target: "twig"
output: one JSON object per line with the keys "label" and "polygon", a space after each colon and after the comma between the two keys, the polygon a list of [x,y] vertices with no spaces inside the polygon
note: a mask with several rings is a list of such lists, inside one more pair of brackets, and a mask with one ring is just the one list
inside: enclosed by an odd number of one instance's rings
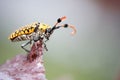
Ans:
{"label": "twig", "polygon": [[40,41],[38,41],[34,43],[31,49],[31,50],[28,55],[24,55],[20,54],[15,57],[11,60],[8,60],[7,62],[0,66],[0,80],[46,80],[45,73],[45,68],[44,68],[42,56],[43,56],[43,51],[42,42]]}

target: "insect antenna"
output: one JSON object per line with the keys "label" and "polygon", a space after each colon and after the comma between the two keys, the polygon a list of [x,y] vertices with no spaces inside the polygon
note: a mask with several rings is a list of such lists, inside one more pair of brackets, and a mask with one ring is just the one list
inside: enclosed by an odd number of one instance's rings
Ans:
{"label": "insect antenna", "polygon": [[53,26],[49,32],[50,33],[51,33],[56,29],[60,28],[62,26],[57,26],[59,23],[66,19],[66,16],[64,16],[62,17],[57,19],[57,21],[54,26]]}

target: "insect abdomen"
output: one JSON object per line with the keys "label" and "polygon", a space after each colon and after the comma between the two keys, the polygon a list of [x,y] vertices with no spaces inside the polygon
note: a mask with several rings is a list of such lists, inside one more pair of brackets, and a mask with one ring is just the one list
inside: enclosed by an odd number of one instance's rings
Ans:
{"label": "insect abdomen", "polygon": [[16,42],[21,41],[30,40],[32,35],[33,34],[28,34],[30,35],[23,35],[16,37],[13,39],[11,39],[12,42]]}
{"label": "insect abdomen", "polygon": [[38,25],[38,22],[36,22],[25,26],[20,29],[16,30],[15,32],[10,35],[9,39],[14,42],[17,41],[29,40],[31,36],[31,33],[33,33],[36,26],[37,23]]}

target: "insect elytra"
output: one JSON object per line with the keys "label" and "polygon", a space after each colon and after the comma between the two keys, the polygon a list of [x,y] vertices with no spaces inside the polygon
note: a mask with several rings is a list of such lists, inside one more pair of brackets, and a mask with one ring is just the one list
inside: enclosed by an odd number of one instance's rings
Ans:
{"label": "insect elytra", "polygon": [[38,27],[40,32],[43,32],[41,33],[45,32],[46,29],[49,28],[49,27],[50,26],[43,23],[36,22],[23,26],[19,29],[12,33],[9,37],[10,40],[14,42],[19,41],[29,40],[32,35],[33,31],[34,32],[36,25],[40,26]]}

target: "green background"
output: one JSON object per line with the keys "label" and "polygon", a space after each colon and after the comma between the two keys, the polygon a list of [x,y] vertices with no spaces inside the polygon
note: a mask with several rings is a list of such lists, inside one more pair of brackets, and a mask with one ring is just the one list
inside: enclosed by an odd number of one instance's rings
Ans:
{"label": "green background", "polygon": [[16,0],[0,0],[0,64],[2,64],[7,60],[11,59],[13,57],[18,54],[26,54],[26,52],[20,48],[20,45],[25,42],[20,42],[12,43],[9,39],[8,41],[8,36],[17,29],[21,28],[20,27],[30,23],[38,21],[41,22],[48,24],[52,26],[60,16],[67,16],[67,20],[66,20],[61,24],[67,23],[76,26],[77,32],[75,36],[71,36],[70,33],[72,30],[68,28],[66,29],[60,29],[54,32],[49,41],[46,43],[49,50],[48,52],[44,52],[44,60],[46,71],[46,76],[48,80],[115,80],[118,75],[120,67],[120,35],[120,22],[119,24],[120,19],[118,13],[117,15],[115,10],[110,12],[105,9],[101,5],[97,3],[92,0],[57,0]]}

